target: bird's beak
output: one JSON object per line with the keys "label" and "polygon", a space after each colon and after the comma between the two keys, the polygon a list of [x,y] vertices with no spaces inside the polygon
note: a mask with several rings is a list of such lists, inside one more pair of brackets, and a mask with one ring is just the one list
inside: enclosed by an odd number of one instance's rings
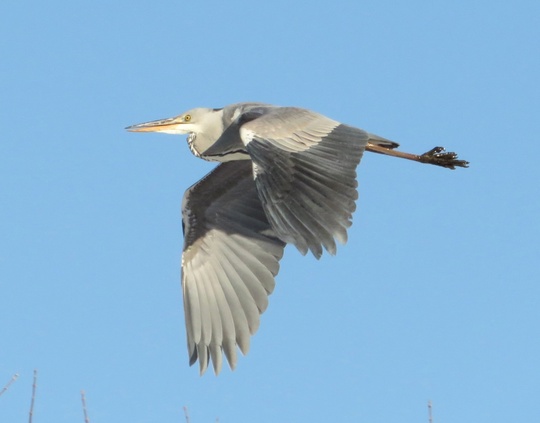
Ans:
{"label": "bird's beak", "polygon": [[180,117],[173,117],[171,118],[158,120],[137,124],[130,126],[126,127],[125,129],[131,132],[158,132],[176,134],[181,134],[186,132],[182,127],[183,123],[180,119]]}

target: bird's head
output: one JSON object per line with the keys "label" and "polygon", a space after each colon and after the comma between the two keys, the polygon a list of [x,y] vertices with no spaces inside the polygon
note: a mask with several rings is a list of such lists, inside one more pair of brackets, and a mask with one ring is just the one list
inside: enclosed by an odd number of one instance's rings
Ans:
{"label": "bird's head", "polygon": [[131,132],[157,132],[171,134],[186,134],[193,133],[197,134],[206,133],[209,128],[214,128],[213,122],[216,118],[219,110],[204,108],[196,108],[174,117],[147,122],[130,126],[125,129]]}

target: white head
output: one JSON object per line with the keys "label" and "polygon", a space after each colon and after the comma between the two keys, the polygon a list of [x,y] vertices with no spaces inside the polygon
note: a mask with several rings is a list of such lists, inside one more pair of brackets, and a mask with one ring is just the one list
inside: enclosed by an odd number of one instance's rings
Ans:
{"label": "white head", "polygon": [[171,134],[189,134],[188,139],[188,145],[193,154],[198,157],[216,141],[222,134],[224,130],[223,117],[223,109],[195,108],[175,117],[147,122],[125,128],[129,131],[134,132],[157,132]]}
{"label": "white head", "polygon": [[175,117],[157,120],[134,125],[127,127],[127,130],[133,132],[158,132],[170,134],[186,134],[190,133],[201,134],[213,134],[219,132],[220,135],[223,131],[223,125],[221,121],[222,114],[220,110],[205,108],[195,108]]}

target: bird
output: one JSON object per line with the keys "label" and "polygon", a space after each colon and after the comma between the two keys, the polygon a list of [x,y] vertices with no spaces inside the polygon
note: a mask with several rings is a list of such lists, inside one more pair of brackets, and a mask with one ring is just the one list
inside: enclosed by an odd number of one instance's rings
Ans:
{"label": "bird", "polygon": [[304,256],[310,251],[318,260],[325,250],[333,256],[337,252],[336,242],[345,245],[358,195],[356,170],[365,151],[388,155],[447,168],[468,167],[469,163],[440,146],[420,155],[397,151],[398,143],[303,108],[278,106],[262,103],[242,102],[219,108],[195,108],[177,116],[133,125],[125,129],[132,132],[157,132],[171,134],[186,134],[188,147],[197,158],[221,163],[185,192],[182,202],[182,223],[184,238],[182,257],[182,286],[189,364],[199,363],[199,371],[202,376],[211,364],[217,376],[222,369],[224,355],[232,371],[237,366],[238,350],[245,356],[249,351],[251,336],[258,330],[261,315],[267,308],[269,295],[273,292],[285,246],[292,243]]}

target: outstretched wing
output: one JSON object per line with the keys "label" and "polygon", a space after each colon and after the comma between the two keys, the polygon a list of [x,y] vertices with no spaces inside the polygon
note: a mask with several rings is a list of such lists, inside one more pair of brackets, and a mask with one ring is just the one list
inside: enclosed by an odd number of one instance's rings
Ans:
{"label": "outstretched wing", "polygon": [[250,337],[258,328],[261,313],[267,308],[268,298],[275,286],[274,277],[278,272],[285,243],[277,238],[266,217],[254,183],[250,161],[235,161],[221,164],[204,178],[185,192],[183,203],[183,218],[185,241],[182,259],[182,282],[188,347],[190,365],[199,360],[201,374],[205,372],[211,359],[216,375],[221,371],[223,350],[231,368],[235,367],[237,360],[236,345],[245,355],[249,349]]}
{"label": "outstretched wing", "polygon": [[356,207],[357,191],[356,170],[370,136],[365,131],[345,125],[308,110],[288,107],[268,108],[265,114],[242,125],[240,129],[240,135],[252,160],[256,186],[270,224],[279,238],[294,245],[305,255],[309,249],[318,259],[322,254],[322,246],[333,255],[336,251],[335,239],[344,244],[347,239],[347,229],[351,224],[352,214]]}

